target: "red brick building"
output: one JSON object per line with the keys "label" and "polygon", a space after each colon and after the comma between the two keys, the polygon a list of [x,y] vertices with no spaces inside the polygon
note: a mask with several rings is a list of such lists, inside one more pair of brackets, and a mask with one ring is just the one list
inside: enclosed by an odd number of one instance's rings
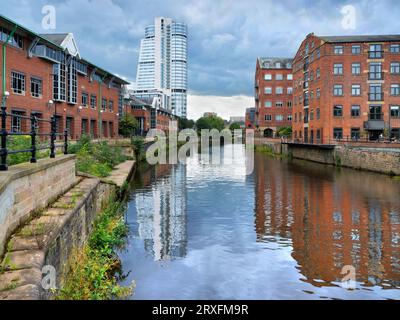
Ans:
{"label": "red brick building", "polygon": [[130,98],[125,99],[124,108],[124,112],[133,115],[137,120],[139,124],[139,127],[136,133],[138,135],[144,135],[151,129],[159,129],[167,133],[169,130],[169,123],[173,120],[177,120],[177,116],[175,116],[170,112],[158,106],[156,106],[157,102],[155,101],[148,101],[139,99],[133,96],[128,97]]}
{"label": "red brick building", "polygon": [[256,119],[256,115],[255,117],[256,111],[256,109],[254,108],[246,108],[245,119],[245,128],[251,129],[255,129]]}
{"label": "red brick building", "polygon": [[293,88],[292,59],[274,58],[258,58],[256,63],[255,84],[256,127],[257,133],[262,136],[269,137],[275,137],[277,130],[281,127],[292,126],[292,94]]}
{"label": "red brick building", "polygon": [[[118,118],[122,110],[123,99],[122,94],[123,87],[127,82],[115,75],[83,59],[80,55],[75,39],[71,33],[61,34],[37,34],[0,15],[0,44],[3,45],[10,33],[15,29],[14,33],[6,47],[5,89],[9,94],[6,100],[7,114],[29,116],[33,114],[39,117],[48,119],[56,113],[57,121],[57,131],[61,132],[66,128],[73,139],[79,138],[82,133],[91,134],[94,138],[103,137],[116,137],[118,133]],[[17,117],[9,117],[6,129],[16,132],[25,132],[30,130],[28,120]],[[38,132],[44,131],[49,132],[49,127],[45,128],[46,124],[41,122]],[[4,71],[0,64],[0,72],[2,76]]]}
{"label": "red brick building", "polygon": [[294,82],[293,115],[293,137],[296,141],[311,143],[331,143],[338,139],[354,140],[363,139],[375,140],[384,137],[400,138],[400,36],[344,36],[322,37],[310,33],[302,43],[295,57],[293,66]]}

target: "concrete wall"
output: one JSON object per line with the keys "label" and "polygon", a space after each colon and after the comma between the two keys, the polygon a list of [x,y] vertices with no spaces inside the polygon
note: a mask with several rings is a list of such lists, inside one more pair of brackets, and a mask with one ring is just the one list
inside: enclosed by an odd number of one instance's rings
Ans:
{"label": "concrete wall", "polygon": [[0,172],[0,256],[3,254],[5,241],[18,227],[29,219],[32,213],[46,207],[49,203],[53,201],[60,195],[69,189],[76,183],[75,170],[75,155],[67,155],[65,156],[60,156],[54,159],[45,159],[39,160],[37,164],[32,164],[28,163],[12,166],[5,172]]}

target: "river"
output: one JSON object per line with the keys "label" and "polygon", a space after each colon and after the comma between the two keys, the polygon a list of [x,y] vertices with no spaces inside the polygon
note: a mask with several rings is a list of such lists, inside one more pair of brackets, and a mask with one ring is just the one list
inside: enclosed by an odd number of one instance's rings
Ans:
{"label": "river", "polygon": [[[234,160],[218,165],[204,165],[197,154],[191,155],[186,164],[149,166],[139,168],[132,182],[132,190],[126,216],[130,231],[125,248],[118,252],[127,277],[121,282],[126,285],[135,279],[136,287],[132,299],[400,299],[400,182],[382,175],[294,160],[290,161],[256,153],[253,172],[247,176],[244,147],[234,148],[228,144],[223,151],[227,159],[234,155]],[[342,284],[344,268],[354,273],[356,282]]]}

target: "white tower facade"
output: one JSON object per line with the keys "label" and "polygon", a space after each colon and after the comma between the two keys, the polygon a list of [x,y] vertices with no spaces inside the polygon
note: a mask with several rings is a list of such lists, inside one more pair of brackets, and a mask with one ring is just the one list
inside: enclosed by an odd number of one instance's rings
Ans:
{"label": "white tower facade", "polygon": [[145,28],[145,38],[141,40],[140,50],[136,80],[136,91],[141,94],[153,91],[161,91],[170,98],[165,100],[170,102],[166,108],[179,117],[186,117],[187,110],[187,24],[176,22],[170,18],[156,17],[154,24]]}

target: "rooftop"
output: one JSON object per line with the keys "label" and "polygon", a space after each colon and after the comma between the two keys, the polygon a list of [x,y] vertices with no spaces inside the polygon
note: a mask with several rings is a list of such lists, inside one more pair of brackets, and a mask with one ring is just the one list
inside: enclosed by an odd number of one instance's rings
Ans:
{"label": "rooftop", "polygon": [[293,58],[288,58],[268,57],[260,57],[258,58],[257,58],[259,65],[261,69],[292,69]]}
{"label": "rooftop", "polygon": [[400,35],[353,35],[349,36],[319,36],[319,38],[326,42],[331,43],[341,43],[362,42],[399,42],[400,40]]}

